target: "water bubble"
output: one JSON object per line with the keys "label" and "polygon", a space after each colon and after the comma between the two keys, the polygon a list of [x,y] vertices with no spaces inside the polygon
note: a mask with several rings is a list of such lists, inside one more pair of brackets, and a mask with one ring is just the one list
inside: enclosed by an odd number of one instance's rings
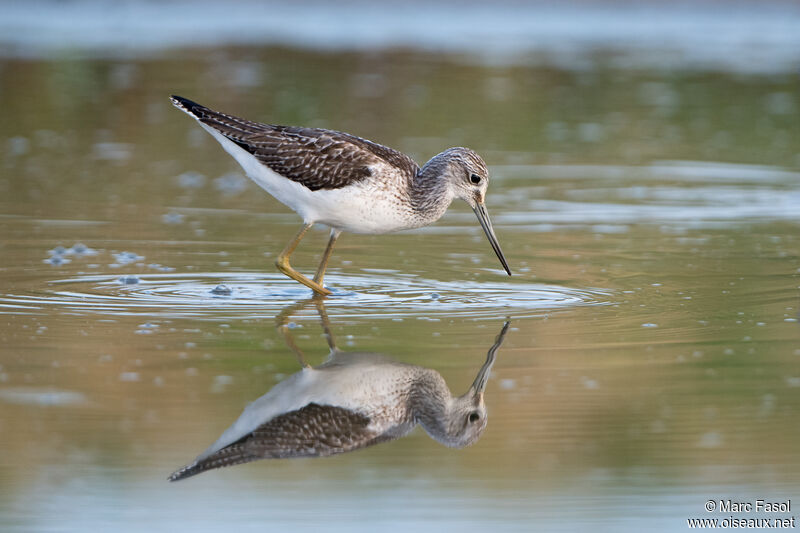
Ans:
{"label": "water bubble", "polygon": [[84,256],[97,255],[97,250],[88,247],[82,243],[75,243],[70,249],[66,250],[66,254],[73,254],[79,256]]}
{"label": "water bubble", "polygon": [[128,143],[110,142],[101,142],[95,144],[92,149],[92,154],[95,159],[119,162],[125,161],[131,157],[133,150],[133,144]]}
{"label": "water bubble", "polygon": [[211,393],[220,393],[224,392],[225,388],[230,385],[234,382],[234,377],[227,375],[219,375],[215,376],[211,386]]}
{"label": "water bubble", "polygon": [[204,186],[206,181],[206,176],[197,172],[191,171],[187,171],[176,177],[176,181],[181,188],[200,188]]}
{"label": "water bubble", "polygon": [[71,260],[64,257],[60,255],[54,255],[47,259],[43,260],[44,263],[54,265],[52,266],[57,266],[71,262]]}
{"label": "water bubble", "polygon": [[136,334],[150,334],[154,333],[157,328],[159,327],[158,324],[148,323],[141,324],[137,326]]}
{"label": "water bubble", "polygon": [[121,252],[112,254],[118,265],[124,265],[143,260],[144,257],[132,252],[125,251]]}
{"label": "water bubble", "polygon": [[599,383],[595,380],[584,376],[584,377],[580,378],[582,383],[585,388],[591,390],[595,390],[599,388]]}
{"label": "water bubble", "polygon": [[762,398],[762,400],[759,411],[759,416],[768,416],[772,414],[774,410],[776,401],[775,395],[771,394],[765,394]]}
{"label": "water bubble", "polygon": [[502,379],[499,384],[502,390],[512,390],[516,388],[516,381],[513,379],[505,378],[507,379]]}
{"label": "water bubble", "polygon": [[604,136],[604,129],[602,125],[597,123],[581,123],[578,127],[578,136],[583,142],[595,143],[603,140]]}
{"label": "water bubble", "polygon": [[214,179],[214,184],[216,189],[226,195],[236,195],[247,189],[248,181],[243,176],[237,173],[229,173]]}
{"label": "water bubble", "polygon": [[167,224],[179,224],[183,223],[184,219],[184,215],[179,213],[170,212],[162,215],[162,221]]}
{"label": "water bubble", "polygon": [[232,293],[232,289],[227,286],[223,284],[219,284],[210,291],[210,293],[219,296],[230,296]]}

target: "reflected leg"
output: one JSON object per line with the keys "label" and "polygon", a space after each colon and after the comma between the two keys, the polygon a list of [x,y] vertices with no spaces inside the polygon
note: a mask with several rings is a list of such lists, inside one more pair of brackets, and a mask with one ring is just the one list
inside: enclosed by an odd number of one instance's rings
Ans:
{"label": "reflected leg", "polygon": [[278,325],[278,330],[283,337],[285,342],[294,353],[303,368],[312,368],[306,361],[303,353],[294,341],[293,337],[289,330],[289,323],[287,321]]}
{"label": "reflected leg", "polygon": [[338,351],[334,337],[333,337],[329,319],[325,308],[324,299],[319,297],[315,296],[313,300],[317,308],[323,330],[330,349],[331,356]]}

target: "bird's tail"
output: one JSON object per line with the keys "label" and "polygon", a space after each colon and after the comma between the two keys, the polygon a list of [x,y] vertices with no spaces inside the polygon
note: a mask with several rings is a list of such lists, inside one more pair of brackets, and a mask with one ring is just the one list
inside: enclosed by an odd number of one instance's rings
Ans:
{"label": "bird's tail", "polygon": [[173,104],[178,108],[199,119],[211,110],[195,102],[177,95],[171,95],[170,98]]}
{"label": "bird's tail", "polygon": [[269,126],[212,110],[193,101],[173,94],[170,98],[174,106],[185,112],[200,122],[215,129],[226,137],[234,141],[241,140],[250,135],[262,133],[268,130]]}

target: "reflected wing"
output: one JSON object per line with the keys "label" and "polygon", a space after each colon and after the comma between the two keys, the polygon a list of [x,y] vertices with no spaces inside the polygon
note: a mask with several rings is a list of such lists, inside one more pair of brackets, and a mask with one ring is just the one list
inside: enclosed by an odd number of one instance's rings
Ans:
{"label": "reflected wing", "polygon": [[395,436],[382,435],[368,429],[370,420],[366,416],[344,408],[311,403],[301,409],[278,416],[260,426],[250,434],[213,454],[175,472],[169,477],[169,481],[177,481],[212,469],[244,463],[265,458],[317,457],[343,453],[393,439]]}
{"label": "reflected wing", "polygon": [[193,116],[202,123],[212,128],[254,156],[263,164],[279,174],[312,190],[340,188],[360,181],[373,175],[370,167],[381,163],[391,165],[413,176],[418,169],[418,165],[409,157],[395,150],[346,133],[322,129],[271,125],[254,122],[214,111],[184,98],[173,96],[172,100],[175,105]]}

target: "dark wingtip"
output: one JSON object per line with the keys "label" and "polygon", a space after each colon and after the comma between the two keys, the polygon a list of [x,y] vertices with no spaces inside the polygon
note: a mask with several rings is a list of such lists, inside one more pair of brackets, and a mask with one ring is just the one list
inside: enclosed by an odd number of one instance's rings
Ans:
{"label": "dark wingtip", "polygon": [[173,104],[177,107],[193,115],[197,116],[199,110],[205,109],[204,107],[197,103],[186,98],[176,95],[171,95],[170,98]]}
{"label": "dark wingtip", "polygon": [[198,468],[198,464],[196,462],[186,466],[172,473],[167,479],[169,482],[173,482],[180,481],[189,477],[191,477],[203,471],[201,468]]}

